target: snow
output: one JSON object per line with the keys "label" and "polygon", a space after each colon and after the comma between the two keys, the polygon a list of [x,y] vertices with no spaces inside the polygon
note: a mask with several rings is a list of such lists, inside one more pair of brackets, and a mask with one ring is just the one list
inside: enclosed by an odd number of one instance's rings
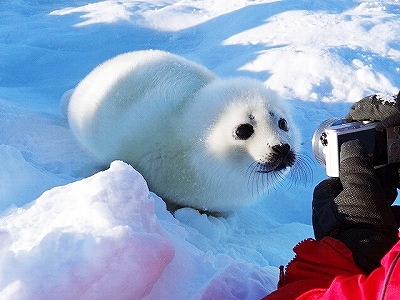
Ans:
{"label": "snow", "polygon": [[[313,187],[325,177],[325,171],[313,158],[310,140],[314,131],[323,120],[335,116],[344,116],[352,102],[372,93],[396,94],[400,85],[400,1],[389,1],[231,0],[162,0],[146,1],[124,0],[85,0],[36,1],[6,0],[0,3],[0,159],[0,299],[258,299],[275,289],[280,265],[288,262],[293,256],[292,247],[301,240],[312,236],[310,205]],[[256,202],[225,217],[209,217],[189,208],[180,209],[173,217],[166,209],[164,202],[147,188],[145,179],[130,166],[117,160],[107,168],[101,168],[76,142],[60,109],[62,94],[72,88],[94,67],[106,59],[123,52],[150,48],[170,51],[204,65],[221,77],[248,76],[261,80],[290,102],[296,122],[301,129],[303,143],[301,156],[310,166],[313,174],[298,182],[291,176]]]}

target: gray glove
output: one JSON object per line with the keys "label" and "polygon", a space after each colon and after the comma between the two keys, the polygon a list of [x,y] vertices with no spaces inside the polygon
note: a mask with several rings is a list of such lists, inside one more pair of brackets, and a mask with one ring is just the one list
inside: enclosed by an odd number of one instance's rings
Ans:
{"label": "gray glove", "polygon": [[376,94],[368,96],[353,104],[349,111],[348,115],[346,117],[347,120],[356,121],[366,120],[377,121],[381,121],[379,127],[386,128],[391,126],[400,125],[400,91],[397,96],[381,95]]}
{"label": "gray glove", "polygon": [[344,242],[352,251],[354,260],[367,274],[380,265],[380,261],[383,256],[398,240],[398,225],[392,212],[391,205],[397,195],[396,188],[392,186],[392,191],[388,194],[382,184],[360,142],[356,140],[344,143],[341,148],[339,178],[333,178],[323,181],[315,188],[313,198],[313,226],[316,239],[320,239],[326,236],[331,236]]}
{"label": "gray glove", "polygon": [[[381,121],[377,124],[376,129],[381,131],[386,128],[400,125],[400,92],[396,95],[382,95],[376,94],[368,96],[353,104],[345,118],[350,121],[360,121],[364,120]],[[377,174],[383,184],[383,186],[387,193],[392,193],[397,192],[393,187],[400,188],[400,164],[394,164],[378,169]],[[400,225],[400,206],[392,206],[392,209],[399,225]],[[394,197],[391,195],[390,199]]]}

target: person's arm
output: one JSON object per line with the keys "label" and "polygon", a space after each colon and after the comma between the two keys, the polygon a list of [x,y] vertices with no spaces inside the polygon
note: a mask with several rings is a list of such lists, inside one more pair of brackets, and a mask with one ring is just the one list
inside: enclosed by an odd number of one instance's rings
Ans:
{"label": "person's arm", "polygon": [[330,237],[326,237],[320,240],[310,239],[303,241],[294,247],[295,257],[287,266],[283,275],[279,282],[278,289],[264,298],[264,300],[296,299],[301,295],[312,291],[317,294],[328,290],[333,280],[338,276],[347,277],[358,275],[362,272],[353,261],[351,251],[339,240]]}
{"label": "person's arm", "polygon": [[[324,289],[313,288],[298,296],[290,299],[303,300],[312,300],[349,299],[366,300],[373,299],[390,300],[399,298],[400,274],[400,243],[398,242],[383,259],[381,266],[372,271],[369,275],[361,274],[350,276],[337,276],[332,282],[328,288]],[[278,299],[288,299],[286,298],[275,298]]]}
{"label": "person's arm", "polygon": [[[296,256],[288,266],[284,277],[277,291],[269,295],[265,299],[381,299],[390,299],[391,294],[398,295],[398,287],[400,283],[400,246],[397,235],[400,211],[398,206],[391,206],[396,197],[399,185],[399,165],[390,165],[379,170],[374,170],[357,140],[342,145],[340,172],[340,178],[331,178],[320,183],[314,191],[313,204],[313,223],[316,240],[306,241],[295,247]],[[400,124],[400,93],[389,101],[375,95],[369,96],[354,104],[346,118],[351,121],[370,120],[381,121],[378,127],[379,130]],[[382,262],[382,267],[378,263],[387,250],[389,250]],[[329,256],[318,260],[321,251]],[[332,253],[329,244],[334,246],[337,251]]]}
{"label": "person's arm", "polygon": [[[380,265],[380,260],[384,255],[396,242],[398,238],[398,226],[391,209],[391,205],[394,199],[388,199],[385,191],[389,188],[384,188],[369,159],[360,142],[356,140],[343,143],[340,154],[340,179],[329,179],[322,182],[315,188],[313,200],[313,226],[316,239],[320,239],[326,236],[331,236],[341,241],[352,251],[354,260],[365,273],[369,273]],[[389,193],[396,196],[396,191]],[[339,194],[334,196],[339,190]]]}

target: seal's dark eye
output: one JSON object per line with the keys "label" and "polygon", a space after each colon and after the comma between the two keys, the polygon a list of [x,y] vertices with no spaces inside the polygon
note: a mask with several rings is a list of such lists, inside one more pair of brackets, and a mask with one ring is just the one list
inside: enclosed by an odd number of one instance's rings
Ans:
{"label": "seal's dark eye", "polygon": [[247,123],[246,124],[242,124],[238,126],[234,132],[235,139],[236,138],[241,140],[245,140],[249,138],[254,133],[254,129],[252,125]]}
{"label": "seal's dark eye", "polygon": [[280,120],[279,118],[278,125],[281,130],[288,132],[287,131],[289,130],[288,127],[287,121],[285,119],[281,118]]}

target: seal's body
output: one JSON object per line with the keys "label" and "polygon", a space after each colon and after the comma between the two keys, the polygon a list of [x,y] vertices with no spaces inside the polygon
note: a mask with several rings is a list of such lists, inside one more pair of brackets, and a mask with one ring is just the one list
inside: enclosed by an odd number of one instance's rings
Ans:
{"label": "seal's body", "polygon": [[209,211],[230,211],[248,202],[254,195],[253,187],[268,189],[295,161],[293,147],[297,145],[297,133],[284,104],[260,82],[245,78],[220,79],[204,67],[178,56],[158,50],[146,50],[123,54],[109,60],[100,65],[81,81],[72,93],[68,107],[68,119],[72,130],[80,142],[102,162],[107,163],[118,159],[129,163],[145,177],[151,190],[163,197],[165,201],[180,206],[187,206]]}

